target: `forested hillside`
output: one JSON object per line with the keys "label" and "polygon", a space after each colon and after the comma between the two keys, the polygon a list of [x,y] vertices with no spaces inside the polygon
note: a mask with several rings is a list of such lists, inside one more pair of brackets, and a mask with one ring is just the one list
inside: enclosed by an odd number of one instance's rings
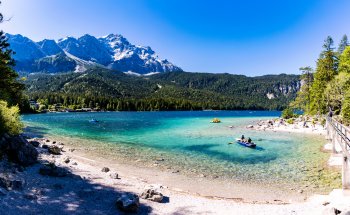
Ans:
{"label": "forested hillside", "polygon": [[51,105],[60,103],[65,107],[75,109],[85,107],[98,108],[108,110],[137,110],[141,111],[160,110],[192,110],[215,109],[227,110],[228,109],[275,109],[279,110],[285,108],[290,101],[294,99],[300,87],[299,75],[270,75],[258,77],[247,77],[242,75],[222,74],[197,73],[179,72],[170,72],[162,73],[150,76],[131,76],[123,73],[105,69],[95,68],[82,73],[72,73],[52,75],[44,74],[37,74],[29,75],[25,83],[27,87],[27,93],[31,99],[37,100],[42,104],[42,108],[47,108]]}

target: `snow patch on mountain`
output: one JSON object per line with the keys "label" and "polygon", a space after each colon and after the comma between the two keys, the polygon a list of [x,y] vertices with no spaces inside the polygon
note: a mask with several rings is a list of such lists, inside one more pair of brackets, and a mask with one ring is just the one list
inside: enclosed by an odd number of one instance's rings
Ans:
{"label": "snow patch on mountain", "polygon": [[149,76],[161,73],[159,72],[151,72],[143,75],[145,76]]}
{"label": "snow patch on mountain", "polygon": [[137,76],[141,76],[141,74],[130,71],[126,72],[123,73],[127,75]]}

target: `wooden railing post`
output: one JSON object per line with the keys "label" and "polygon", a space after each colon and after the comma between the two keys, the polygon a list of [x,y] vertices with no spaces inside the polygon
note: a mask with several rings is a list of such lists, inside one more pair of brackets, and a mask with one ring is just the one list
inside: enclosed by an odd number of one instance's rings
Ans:
{"label": "wooden railing post", "polygon": [[350,189],[350,165],[349,160],[345,154],[343,158],[342,173],[342,188],[345,189]]}
{"label": "wooden railing post", "polygon": [[332,134],[332,138],[331,136],[332,142],[332,153],[337,153],[335,145],[336,145],[336,138],[337,134],[334,128],[333,127],[331,128]]}

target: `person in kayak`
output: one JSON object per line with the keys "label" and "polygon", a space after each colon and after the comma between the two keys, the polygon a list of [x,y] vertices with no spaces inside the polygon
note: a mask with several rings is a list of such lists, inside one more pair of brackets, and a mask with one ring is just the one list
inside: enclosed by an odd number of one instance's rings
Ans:
{"label": "person in kayak", "polygon": [[241,141],[244,142],[246,141],[244,135],[241,136]]}
{"label": "person in kayak", "polygon": [[248,137],[248,143],[251,143],[252,141],[250,137]]}

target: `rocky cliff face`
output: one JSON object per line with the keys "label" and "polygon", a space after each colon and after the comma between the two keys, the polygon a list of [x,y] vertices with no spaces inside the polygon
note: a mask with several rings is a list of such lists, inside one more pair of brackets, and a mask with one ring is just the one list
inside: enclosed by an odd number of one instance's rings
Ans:
{"label": "rocky cliff face", "polygon": [[17,61],[16,70],[20,72],[26,72],[30,73],[39,72],[53,73],[62,72],[80,72],[85,71],[89,68],[94,67],[102,67],[129,73],[145,74],[158,72],[183,71],[178,67],[166,60],[160,59],[154,51],[150,47],[138,46],[132,44],[125,38],[121,35],[115,34],[111,34],[107,36],[98,38],[87,34],[79,38],[69,37],[64,38],[57,41],[44,39],[46,40],[35,42],[24,36],[7,34],[8,41],[11,47],[16,53],[13,58]]}
{"label": "rocky cliff face", "polygon": [[290,96],[295,96],[298,91],[300,90],[301,86],[302,86],[301,81],[292,81],[294,82],[286,83],[278,83],[274,85],[273,89],[267,91],[266,95],[268,99],[274,99],[282,95],[287,97]]}

